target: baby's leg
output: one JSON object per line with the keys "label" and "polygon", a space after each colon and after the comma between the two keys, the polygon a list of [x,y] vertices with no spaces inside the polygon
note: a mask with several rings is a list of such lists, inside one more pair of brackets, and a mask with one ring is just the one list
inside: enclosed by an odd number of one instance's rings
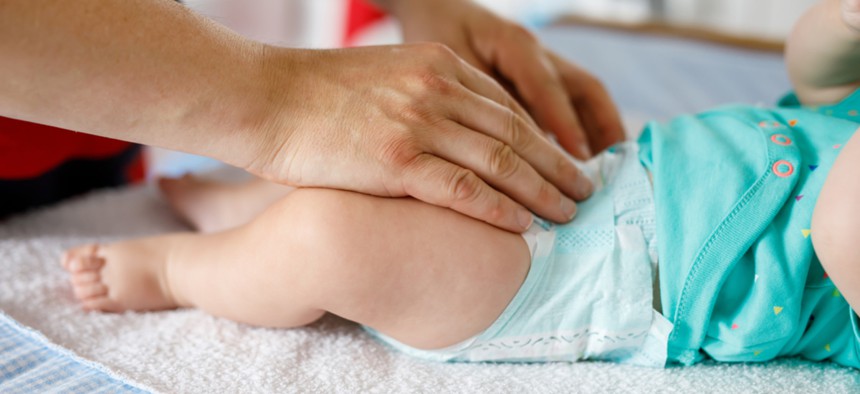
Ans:
{"label": "baby's leg", "polygon": [[294,188],[270,182],[257,178],[241,183],[228,183],[206,180],[187,175],[178,179],[164,178],[159,180],[159,187],[174,211],[194,229],[203,232],[217,232],[247,223],[271,205],[291,192]]}
{"label": "baby's leg", "polygon": [[[87,269],[73,268],[76,291],[86,305],[102,310],[155,309],[194,305],[212,314],[251,324],[272,327],[293,327],[313,322],[326,311],[369,326],[404,343],[419,348],[439,348],[456,343],[483,331],[498,317],[516,293],[528,272],[530,258],[527,246],[519,235],[501,230],[451,211],[409,199],[386,199],[348,192],[317,189],[301,189],[292,193],[249,224],[217,234],[180,234],[115,244],[100,248],[104,260],[88,258],[86,249],[73,252],[67,265],[90,264]],[[124,291],[148,286],[144,297]]]}
{"label": "baby's leg", "polygon": [[860,166],[860,129],[858,129],[852,138],[842,149],[827,177],[814,211],[811,232],[815,252],[831,279],[854,310],[860,313],[860,241],[860,203],[860,175],[857,170]]}

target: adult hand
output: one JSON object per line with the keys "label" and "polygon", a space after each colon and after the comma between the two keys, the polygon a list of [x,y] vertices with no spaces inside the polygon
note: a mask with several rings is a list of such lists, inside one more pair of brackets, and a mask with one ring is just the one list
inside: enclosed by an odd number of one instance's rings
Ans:
{"label": "adult hand", "polygon": [[524,231],[531,222],[531,214],[524,206],[549,219],[565,223],[572,218],[576,208],[570,197],[581,200],[590,194],[592,185],[561,151],[544,138],[527,114],[497,82],[465,62],[443,44],[426,43],[401,46],[360,48],[335,51],[275,50],[272,70],[283,73],[283,79],[275,80],[272,107],[278,109],[274,118],[264,124],[257,160],[242,166],[263,177],[296,185],[347,189],[382,196],[411,196],[429,203],[444,206],[510,231]]}
{"label": "adult hand", "polygon": [[400,20],[406,41],[431,41],[443,43],[475,67],[495,77],[515,93],[540,126],[554,134],[563,148],[581,159],[589,158],[592,152],[600,151],[625,137],[618,112],[603,85],[591,75],[543,47],[530,32],[520,25],[504,19],[469,0],[437,0],[433,1],[377,0],[379,4],[387,8]]}
{"label": "adult hand", "polygon": [[568,221],[576,211],[573,199],[586,198],[592,186],[559,149],[544,139],[528,115],[496,81],[475,69],[440,43],[334,51],[312,51],[271,47],[244,39],[172,2],[154,2],[150,0],[100,1],[54,1],[46,2],[17,1],[0,3],[0,76],[0,105],[0,115],[52,125],[78,131],[210,156],[248,170],[273,181],[294,185],[340,188],[384,196],[410,196],[455,210],[505,229],[522,232],[532,219],[526,207],[551,220]]}

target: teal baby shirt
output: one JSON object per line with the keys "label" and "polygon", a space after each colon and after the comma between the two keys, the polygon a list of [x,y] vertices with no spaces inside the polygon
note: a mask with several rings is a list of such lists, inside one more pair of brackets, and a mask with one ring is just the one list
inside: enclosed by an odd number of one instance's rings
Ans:
{"label": "teal baby shirt", "polygon": [[668,360],[688,365],[701,360],[704,354],[720,361],[765,361],[780,356],[800,355],[813,360],[829,359],[840,364],[860,368],[860,338],[856,315],[824,272],[813,250],[809,229],[817,196],[838,153],[860,125],[860,90],[837,104],[813,108],[801,106],[792,94],[782,100],[777,108],[731,106],[691,116],[679,117],[665,124],[649,123],[640,138],[640,160],[652,172],[655,197],[663,315],[675,325],[669,339]]}

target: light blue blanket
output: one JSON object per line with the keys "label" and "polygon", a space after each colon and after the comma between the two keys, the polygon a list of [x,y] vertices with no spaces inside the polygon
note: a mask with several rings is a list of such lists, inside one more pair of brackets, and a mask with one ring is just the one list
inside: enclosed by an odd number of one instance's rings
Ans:
{"label": "light blue blanket", "polygon": [[144,393],[149,392],[117,376],[101,365],[82,359],[71,352],[51,343],[42,334],[21,325],[0,311],[0,393],[51,393],[55,392],[70,393]]}

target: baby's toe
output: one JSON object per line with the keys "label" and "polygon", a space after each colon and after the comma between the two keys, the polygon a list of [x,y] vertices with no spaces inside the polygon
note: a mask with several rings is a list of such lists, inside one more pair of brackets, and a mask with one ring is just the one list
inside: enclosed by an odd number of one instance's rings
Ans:
{"label": "baby's toe", "polygon": [[93,256],[82,256],[73,258],[70,261],[68,270],[73,273],[77,273],[87,271],[96,271],[101,269],[104,265],[104,258]]}
{"label": "baby's toe", "polygon": [[94,283],[101,283],[101,276],[100,271],[96,270],[88,270],[75,273],[71,276],[71,280],[72,284],[76,286],[81,285],[86,285]]}
{"label": "baby's toe", "polygon": [[102,297],[108,295],[108,290],[107,286],[100,282],[92,282],[88,283],[79,285],[74,285],[74,291],[75,297],[80,300],[84,300],[95,297]]}
{"label": "baby's toe", "polygon": [[98,244],[86,244],[72,248],[71,248],[64,252],[61,258],[61,263],[63,267],[67,270],[71,271],[72,262],[77,259],[83,258],[95,255],[98,250]]}

